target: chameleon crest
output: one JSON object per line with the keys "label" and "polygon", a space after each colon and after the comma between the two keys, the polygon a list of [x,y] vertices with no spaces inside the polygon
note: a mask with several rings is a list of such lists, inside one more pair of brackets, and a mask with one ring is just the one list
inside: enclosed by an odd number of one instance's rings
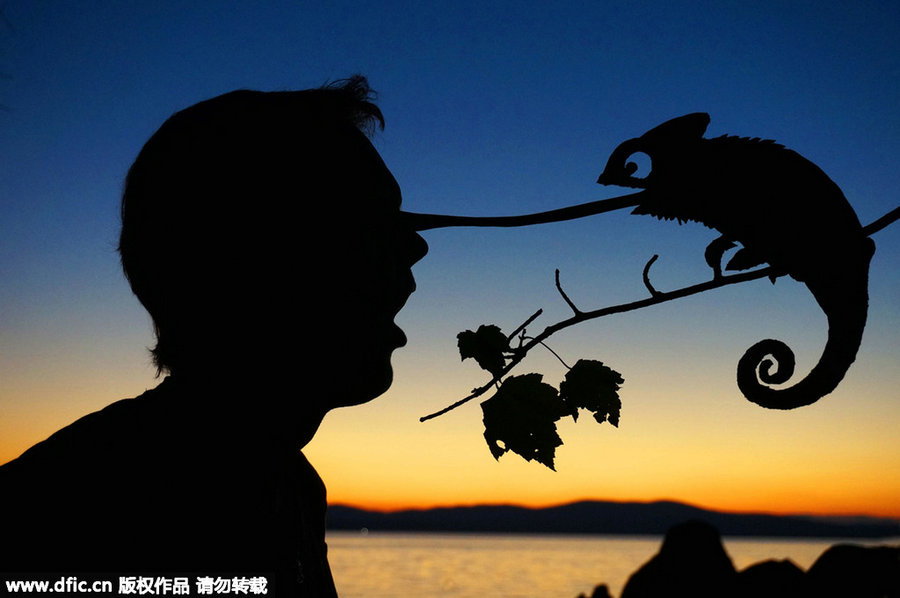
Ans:
{"label": "chameleon crest", "polygon": [[[771,387],[789,382],[794,372],[794,353],[783,342],[771,339],[759,341],[744,353],[737,366],[737,383],[745,397],[766,408],[789,409],[813,403],[836,388],[855,359],[865,327],[868,304],[868,271],[875,244],[866,236],[855,213],[838,186],[816,165],[793,151],[770,140],[725,136],[708,139],[703,137],[710,120],[706,113],[693,113],[665,122],[639,137],[625,141],[613,151],[598,183],[642,189],[635,213],[670,220],[699,222],[723,234],[708,247],[706,255],[716,277],[721,275],[721,260],[726,250],[740,243],[740,248],[725,266],[725,270],[743,270],[769,263],[776,277],[788,275],[806,285],[827,317],[829,335],[820,360],[805,378],[788,387]],[[634,154],[647,154],[653,166],[647,175],[638,178]]]}

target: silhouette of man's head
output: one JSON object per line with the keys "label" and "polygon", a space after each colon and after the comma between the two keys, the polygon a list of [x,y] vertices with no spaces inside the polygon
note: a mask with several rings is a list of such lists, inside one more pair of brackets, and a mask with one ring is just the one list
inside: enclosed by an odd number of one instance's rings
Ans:
{"label": "silhouette of man's head", "polygon": [[194,105],[170,117],[146,144],[128,173],[122,204],[122,228],[119,247],[124,271],[136,295],[152,316],[158,343],[152,351],[157,370],[179,377],[248,375],[262,379],[295,379],[299,388],[312,376],[334,378],[335,396],[315,398],[329,407],[366,401],[386,390],[391,381],[390,353],[406,341],[392,320],[414,288],[410,266],[424,255],[428,247],[400,218],[400,188],[366,136],[384,120],[363,77],[357,76],[319,89],[290,92],[235,91]]}

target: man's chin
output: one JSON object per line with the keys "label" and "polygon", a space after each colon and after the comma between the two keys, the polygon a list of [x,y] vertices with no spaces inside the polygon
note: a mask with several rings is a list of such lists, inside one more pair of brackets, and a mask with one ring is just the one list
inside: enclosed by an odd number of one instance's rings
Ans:
{"label": "man's chin", "polygon": [[338,394],[337,400],[333,407],[346,407],[364,404],[373,400],[385,393],[392,386],[393,376],[392,368],[388,362],[386,367],[382,368],[368,376],[361,376],[352,381],[348,386],[345,393]]}

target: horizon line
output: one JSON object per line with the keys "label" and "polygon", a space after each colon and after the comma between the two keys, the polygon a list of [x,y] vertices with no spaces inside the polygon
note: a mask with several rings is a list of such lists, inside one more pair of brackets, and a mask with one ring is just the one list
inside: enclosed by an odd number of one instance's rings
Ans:
{"label": "horizon line", "polygon": [[683,500],[671,498],[643,499],[618,499],[582,498],[558,502],[547,503],[541,505],[517,503],[511,501],[435,504],[428,506],[405,506],[389,508],[363,506],[346,501],[329,502],[328,507],[344,507],[363,511],[387,514],[415,511],[420,512],[447,509],[459,509],[489,507],[504,507],[538,511],[584,503],[632,504],[647,505],[669,503],[721,514],[746,515],[759,515],[781,517],[838,518],[851,519],[858,518],[892,521],[900,525],[900,515],[877,515],[859,512],[829,513],[820,513],[789,511],[777,511],[752,509],[744,510],[724,509],[706,506]]}

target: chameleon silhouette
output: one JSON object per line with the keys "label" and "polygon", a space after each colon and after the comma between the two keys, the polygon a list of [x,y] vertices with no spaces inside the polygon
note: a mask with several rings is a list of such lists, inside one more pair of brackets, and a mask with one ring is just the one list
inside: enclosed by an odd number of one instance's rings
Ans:
{"label": "chameleon silhouette", "polygon": [[[667,121],[641,136],[621,143],[612,153],[598,183],[642,189],[632,213],[655,216],[660,219],[699,222],[723,234],[707,248],[706,258],[719,277],[724,252],[740,242],[741,247],[726,264],[726,270],[744,270],[767,263],[773,268],[772,279],[786,275],[805,283],[828,319],[828,338],[819,361],[804,379],[787,388],[773,388],[767,385],[788,383],[794,372],[794,354],[784,342],[771,339],[760,341],[747,350],[737,365],[737,386],[749,400],[769,409],[790,409],[810,404],[834,390],[854,361],[862,339],[868,308],[868,268],[875,248],[839,187],[818,167],[795,152],[772,141],[731,136],[702,138],[711,119],[704,113],[694,113]],[[651,157],[651,171],[644,177],[636,177],[637,163],[628,160],[637,152]]]}

